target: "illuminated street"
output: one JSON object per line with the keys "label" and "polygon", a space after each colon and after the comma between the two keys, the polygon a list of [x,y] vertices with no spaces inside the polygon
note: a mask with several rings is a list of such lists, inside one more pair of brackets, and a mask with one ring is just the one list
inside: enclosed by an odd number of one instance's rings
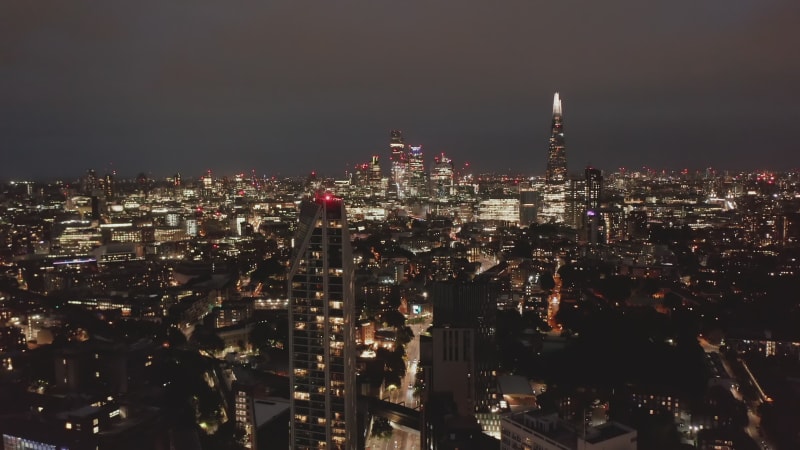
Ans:
{"label": "illuminated street", "polygon": [[366,440],[365,450],[418,450],[421,448],[420,443],[420,435],[418,431],[392,423],[393,431],[391,436],[387,438],[375,438],[371,436]]}
{"label": "illuminated street", "polygon": [[562,325],[556,322],[556,318],[559,308],[562,283],[560,276],[556,273],[554,276],[555,286],[551,292],[550,296],[548,298],[548,302],[547,321],[553,332],[559,334],[562,329]]}
{"label": "illuminated street", "polygon": [[[726,358],[720,354],[723,367],[731,379],[736,381],[737,385],[731,386],[730,391],[735,399],[744,403],[747,405],[747,413],[748,423],[744,430],[753,440],[761,445],[764,450],[774,448],[771,444],[767,442],[761,431],[761,418],[757,412],[763,401],[766,396],[756,382],[749,371],[750,379],[742,380],[738,379],[730,364]],[[758,391],[762,398],[749,400],[744,398],[739,387],[743,383],[752,384]],[[719,354],[719,346],[712,344],[701,335],[697,340],[706,353],[715,353]]]}
{"label": "illuminated street", "polygon": [[[416,409],[419,405],[419,400],[414,395],[413,387],[419,362],[419,352],[420,334],[430,326],[431,321],[429,317],[423,324],[410,325],[415,337],[406,345],[407,365],[407,371],[401,386],[389,393],[386,400]],[[391,449],[416,450],[420,449],[420,435],[418,431],[392,423],[394,430],[390,439],[380,439],[370,436],[367,441],[366,449]]]}

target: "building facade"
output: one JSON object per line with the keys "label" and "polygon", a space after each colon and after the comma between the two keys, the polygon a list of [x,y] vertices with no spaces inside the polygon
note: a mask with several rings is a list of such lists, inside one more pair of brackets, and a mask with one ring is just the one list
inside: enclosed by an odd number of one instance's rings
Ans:
{"label": "building facade", "polygon": [[500,397],[497,388],[497,374],[499,370],[496,342],[496,325],[497,295],[496,288],[487,277],[479,277],[474,281],[466,283],[449,281],[433,283],[430,288],[430,296],[433,306],[434,326],[432,330],[433,348],[431,391],[452,393],[460,415],[475,417],[485,434],[499,438]]}
{"label": "building facade", "polygon": [[406,190],[406,174],[408,166],[408,157],[403,137],[402,132],[398,130],[392,130],[390,133],[390,159],[391,165],[390,192],[395,191],[398,198],[402,198]]}
{"label": "building facade", "polygon": [[509,415],[504,417],[501,424],[502,429],[501,450],[637,450],[637,431],[624,425],[614,422],[607,422],[602,425],[595,427],[586,426],[582,428],[576,427],[572,424],[558,418],[557,414],[544,414],[539,411],[527,411]]}
{"label": "building facade", "polygon": [[562,104],[559,93],[554,93],[553,114],[546,172],[546,184],[563,184],[567,179],[567,163],[565,149],[565,144],[562,113]]}
{"label": "building facade", "polygon": [[289,274],[290,309],[291,419],[291,441],[293,449],[355,449],[357,444],[356,411],[355,360],[353,263],[344,202],[328,193],[302,204],[295,242],[295,252]]}
{"label": "building facade", "polygon": [[421,146],[409,146],[408,157],[407,180],[406,186],[408,190],[407,195],[411,197],[427,197],[428,193],[428,183],[424,165],[424,154]]}
{"label": "building facade", "polygon": [[541,193],[528,184],[520,187],[519,198],[520,226],[530,226],[531,224],[536,222],[537,212],[541,203]]}
{"label": "building facade", "polygon": [[447,200],[453,196],[455,192],[454,185],[454,169],[452,160],[442,153],[434,157],[434,163],[431,172],[431,196],[438,200]]}
{"label": "building facade", "polygon": [[554,94],[553,113],[549,143],[547,166],[545,177],[545,185],[543,193],[543,207],[539,215],[538,221],[544,223],[565,223],[567,214],[567,197],[568,185],[566,152],[563,125],[563,114],[562,103],[558,92]]}

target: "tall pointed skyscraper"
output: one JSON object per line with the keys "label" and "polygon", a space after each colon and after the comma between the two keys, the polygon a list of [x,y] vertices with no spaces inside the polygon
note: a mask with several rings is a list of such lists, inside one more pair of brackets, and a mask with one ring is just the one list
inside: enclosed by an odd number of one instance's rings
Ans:
{"label": "tall pointed skyscraper", "polygon": [[554,95],[552,123],[546,174],[546,184],[561,184],[565,182],[567,178],[567,164],[565,150],[565,144],[563,127],[562,104],[558,91]]}
{"label": "tall pointed skyscraper", "polygon": [[562,115],[562,104],[558,91],[554,96],[551,132],[549,143],[547,166],[545,177],[545,186],[543,191],[542,206],[537,215],[537,221],[541,223],[560,223],[569,222],[566,217],[567,213],[566,209],[567,177],[567,167]]}
{"label": "tall pointed skyscraper", "polygon": [[353,331],[355,313],[353,275],[354,270],[344,202],[328,193],[302,204],[295,242],[295,251],[289,274],[290,309],[291,413],[291,440],[293,449],[335,449],[350,450],[357,448],[355,369],[355,342]]}

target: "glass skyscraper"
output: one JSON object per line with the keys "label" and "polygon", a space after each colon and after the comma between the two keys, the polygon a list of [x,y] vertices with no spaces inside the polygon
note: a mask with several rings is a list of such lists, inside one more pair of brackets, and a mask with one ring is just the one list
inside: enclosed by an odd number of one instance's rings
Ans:
{"label": "glass skyscraper", "polygon": [[543,204],[538,216],[537,221],[545,223],[561,223],[568,222],[567,215],[567,166],[562,116],[562,105],[559,93],[555,92],[554,97],[552,122],[544,189],[543,194]]}
{"label": "glass skyscraper", "polygon": [[391,182],[393,190],[396,190],[398,198],[402,198],[406,190],[408,157],[403,137],[401,131],[393,129],[390,133],[390,142]]}
{"label": "glass skyscraper", "polygon": [[554,93],[553,114],[546,173],[546,184],[561,184],[565,182],[567,178],[567,163],[565,151],[565,145],[562,115],[562,103],[558,92]]}

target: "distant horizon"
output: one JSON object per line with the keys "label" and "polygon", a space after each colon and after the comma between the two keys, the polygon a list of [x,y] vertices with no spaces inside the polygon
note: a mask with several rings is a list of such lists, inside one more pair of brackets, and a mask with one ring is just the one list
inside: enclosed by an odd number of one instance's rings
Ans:
{"label": "distant horizon", "polygon": [[793,0],[706,2],[677,1],[648,4],[633,0],[596,3],[468,0],[431,2],[363,2],[350,0],[316,3],[273,1],[230,5],[208,0],[195,0],[190,7],[149,0],[127,3],[74,0],[61,6],[12,1],[0,16],[0,179],[52,179],[112,167],[125,174],[151,171],[159,177],[177,169],[196,175],[211,166],[221,173],[254,168],[265,174],[300,174],[313,170],[336,176],[375,153],[388,159],[389,129],[403,129],[407,144],[421,143],[429,155],[446,152],[458,166],[466,161],[486,172],[544,173],[546,163],[554,92],[562,99],[568,167],[652,166],[676,169],[725,165],[731,169],[800,167],[800,59],[794,57],[794,42],[800,42],[800,2]]}
{"label": "distant horizon", "polygon": [[[600,169],[604,175],[616,173],[623,169],[627,172],[634,173],[642,173],[648,171],[658,173],[665,172],[671,175],[687,170],[689,174],[701,173],[708,169],[715,171],[718,177],[728,171],[728,175],[753,174],[761,172],[776,174],[800,173],[800,167],[785,169],[775,169],[762,167],[754,168],[724,168],[712,166],[679,168],[655,167],[644,166],[635,168],[626,166],[608,169],[593,164],[589,164],[579,169],[568,169],[569,178],[580,176],[585,168],[591,168]],[[123,173],[117,172],[112,174],[116,180],[123,180],[134,181],[139,174],[144,173],[150,179],[156,181],[164,181],[180,173],[183,181],[190,180],[197,181],[206,174],[209,169],[196,172],[188,172],[183,170],[169,171],[136,171]],[[60,182],[69,183],[78,181],[91,170],[95,170],[97,176],[102,177],[112,173],[89,167],[81,173],[63,176],[41,177],[20,177],[0,178],[0,183],[6,184],[15,183],[47,183]],[[326,179],[345,179],[345,174],[344,170],[338,175],[314,169],[305,172],[289,173],[260,173],[256,170],[256,176],[260,179],[266,178],[287,179],[307,177],[314,172],[320,177]],[[483,175],[497,175],[520,176],[526,178],[544,178],[544,172],[533,174],[500,169],[498,170],[477,170],[468,172],[474,176]],[[212,167],[211,171],[213,178],[232,177],[239,174],[244,174],[247,178],[252,174],[251,170],[246,171],[240,170],[227,171],[217,170]],[[382,161],[381,167],[383,177],[389,177],[389,167],[385,167]]]}

